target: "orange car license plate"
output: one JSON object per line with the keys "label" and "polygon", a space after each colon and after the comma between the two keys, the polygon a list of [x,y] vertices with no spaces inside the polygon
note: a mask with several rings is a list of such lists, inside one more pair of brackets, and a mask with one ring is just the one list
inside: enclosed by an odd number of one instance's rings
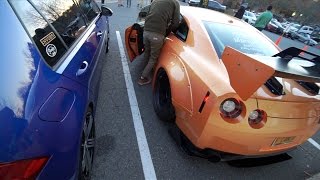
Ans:
{"label": "orange car license plate", "polygon": [[293,141],[295,138],[295,136],[291,137],[281,137],[275,138],[275,139],[272,144],[272,146],[275,146],[284,144],[288,144],[292,142],[293,142]]}

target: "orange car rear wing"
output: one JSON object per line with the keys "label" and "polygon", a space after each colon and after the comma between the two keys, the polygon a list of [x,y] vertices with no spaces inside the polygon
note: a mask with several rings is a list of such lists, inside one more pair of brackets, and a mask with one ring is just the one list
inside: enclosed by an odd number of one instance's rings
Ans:
{"label": "orange car rear wing", "polygon": [[[230,47],[226,47],[222,55],[222,60],[225,65],[229,75],[230,83],[233,88],[237,93],[243,100],[247,100],[257,89],[267,82],[267,80],[274,76],[303,81],[310,82],[320,82],[320,56],[297,48],[289,48],[271,57],[245,54]],[[302,52],[307,53],[310,58],[301,57],[300,54]]]}

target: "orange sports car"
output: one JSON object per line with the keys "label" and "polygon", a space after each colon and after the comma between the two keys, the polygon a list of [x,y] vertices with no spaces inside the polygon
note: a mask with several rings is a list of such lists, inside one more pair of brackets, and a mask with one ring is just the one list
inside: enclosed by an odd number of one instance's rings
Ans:
{"label": "orange sports car", "polygon": [[[320,126],[320,100],[319,91],[320,73],[319,56],[296,48],[289,48],[283,51],[262,33],[246,23],[228,15],[214,11],[195,7],[181,7],[181,22],[178,29],[167,37],[154,71],[153,82],[153,102],[155,112],[161,120],[175,122],[180,133],[178,140],[184,144],[184,148],[195,155],[218,160],[224,160],[248,157],[268,156],[285,152],[301,144],[317,132]],[[143,52],[143,21],[126,29],[126,47],[130,61]],[[301,56],[302,52],[306,56]]]}

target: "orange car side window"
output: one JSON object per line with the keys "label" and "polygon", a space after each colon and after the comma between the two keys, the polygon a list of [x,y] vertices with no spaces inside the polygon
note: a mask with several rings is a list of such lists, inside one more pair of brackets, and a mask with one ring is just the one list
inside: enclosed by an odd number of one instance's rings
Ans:
{"label": "orange car side window", "polygon": [[186,22],[182,19],[180,24],[175,34],[176,34],[176,35],[180,40],[185,41],[186,41],[188,33],[189,28],[188,27]]}

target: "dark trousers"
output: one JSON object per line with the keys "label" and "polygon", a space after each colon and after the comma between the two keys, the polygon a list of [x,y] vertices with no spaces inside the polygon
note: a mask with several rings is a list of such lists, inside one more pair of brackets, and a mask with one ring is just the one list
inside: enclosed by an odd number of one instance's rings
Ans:
{"label": "dark trousers", "polygon": [[257,27],[255,28],[258,29],[260,31],[261,31],[265,28]]}
{"label": "dark trousers", "polygon": [[146,31],[144,31],[143,36],[144,45],[145,49],[144,54],[144,59],[149,62],[148,63],[144,69],[142,73],[142,77],[147,78],[149,78],[154,67],[160,54],[165,38],[164,35],[158,33]]}
{"label": "dark trousers", "polygon": [[127,7],[131,7],[131,0],[127,0]]}

